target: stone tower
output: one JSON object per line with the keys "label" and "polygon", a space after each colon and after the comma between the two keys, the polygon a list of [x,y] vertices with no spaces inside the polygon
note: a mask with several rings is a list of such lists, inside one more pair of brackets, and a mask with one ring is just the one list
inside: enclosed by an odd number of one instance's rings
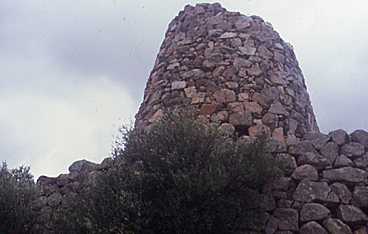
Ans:
{"label": "stone tower", "polygon": [[[270,24],[255,16],[248,17],[234,12],[228,12],[218,4],[199,4],[194,7],[188,6],[171,22],[145,89],[144,100],[136,116],[136,125],[148,126],[161,117],[164,108],[195,106],[200,110],[200,114],[208,118],[221,120],[223,129],[229,132],[237,132],[241,135],[253,136],[260,130],[269,130],[275,138],[287,142],[287,147],[277,148],[278,156],[285,161],[284,175],[276,180],[273,189],[273,196],[261,196],[264,211],[259,228],[249,233],[330,233],[359,234],[368,233],[368,131],[357,130],[350,134],[341,129],[325,134],[319,132],[301,71],[291,46],[279,37]],[[49,226],[58,215],[54,215],[53,211],[68,208],[67,194],[76,192],[83,185],[94,182],[97,175],[115,167],[114,160],[107,158],[100,165],[83,160],[75,162],[69,167],[70,174],[62,174],[54,178],[41,176],[37,183],[43,188],[40,196],[42,207],[39,211],[40,224],[44,231],[35,230],[35,233],[55,233]]]}
{"label": "stone tower", "polygon": [[145,89],[143,102],[136,116],[136,124],[147,126],[157,120],[163,113],[163,108],[195,106],[200,110],[200,114],[211,119],[218,118],[223,124],[224,129],[230,132],[236,131],[241,135],[248,135],[253,136],[261,130],[269,131],[273,137],[291,144],[300,141],[308,131],[318,131],[318,128],[302,73],[291,45],[283,41],[270,23],[264,22],[259,16],[246,16],[239,13],[226,11],[218,2],[214,4],[198,4],[194,7],[188,5],[170,23]]}

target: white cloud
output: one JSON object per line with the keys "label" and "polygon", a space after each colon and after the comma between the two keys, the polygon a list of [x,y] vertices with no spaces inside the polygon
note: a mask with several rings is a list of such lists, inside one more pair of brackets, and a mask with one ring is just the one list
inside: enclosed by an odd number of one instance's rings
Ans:
{"label": "white cloud", "polygon": [[13,147],[21,146],[23,150],[15,149],[9,150],[19,152],[19,159],[9,158],[5,155],[0,156],[2,160],[6,159],[12,167],[22,164],[31,166],[32,173],[37,177],[42,174],[55,176],[61,172],[66,172],[70,164],[74,161],[82,158],[96,162],[100,162],[104,158],[109,156],[111,143],[114,139],[113,135],[121,124],[130,122],[136,110],[134,103],[123,87],[106,79],[95,79],[93,85],[85,85],[79,88],[78,93],[68,98],[49,97],[32,92],[26,92],[19,96],[13,96],[0,103],[0,107],[6,114],[1,115],[0,128],[11,127],[7,129],[8,138],[1,144],[6,144],[10,142],[18,142]]}

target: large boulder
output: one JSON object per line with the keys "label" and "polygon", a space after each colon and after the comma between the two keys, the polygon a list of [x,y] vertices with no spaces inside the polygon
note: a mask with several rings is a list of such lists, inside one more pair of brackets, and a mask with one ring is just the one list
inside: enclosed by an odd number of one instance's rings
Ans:
{"label": "large boulder", "polygon": [[302,234],[328,234],[324,228],[321,225],[314,221],[311,221],[311,222],[304,224],[301,228],[299,233]]}
{"label": "large boulder", "polygon": [[350,138],[346,131],[345,131],[341,129],[337,129],[339,130],[335,130],[329,133],[331,136],[332,141],[339,145],[343,145],[346,144],[350,142]]}
{"label": "large boulder", "polygon": [[346,185],[342,183],[336,182],[331,185],[330,186],[330,187],[335,193],[338,197],[340,201],[340,203],[347,204],[349,204],[352,198],[352,194]]}
{"label": "large boulder", "polygon": [[298,157],[297,163],[298,165],[309,164],[313,166],[318,169],[322,169],[328,166],[331,166],[332,164],[330,160],[321,155],[317,153],[309,152],[307,152]]}
{"label": "large boulder", "polygon": [[355,186],[353,193],[353,197],[351,203],[353,205],[359,207],[368,207],[368,186]]}
{"label": "large boulder", "polygon": [[317,181],[318,179],[318,173],[315,167],[312,166],[308,164],[303,164],[305,165],[300,166],[297,168],[296,168],[291,177],[294,179],[299,180],[307,179],[313,181]]}
{"label": "large boulder", "polygon": [[367,151],[368,149],[368,132],[367,132],[363,130],[355,130],[352,134],[351,132],[351,137],[352,141],[361,143]]}
{"label": "large boulder", "polygon": [[329,218],[323,221],[323,225],[328,232],[332,234],[352,234],[352,231],[349,226],[343,223],[340,219],[333,218]]}
{"label": "large boulder", "polygon": [[69,172],[80,172],[85,171],[89,172],[95,169],[97,165],[98,164],[93,163],[83,159],[84,160],[80,160],[73,163],[69,166]]}
{"label": "large boulder", "polygon": [[278,208],[274,211],[273,215],[276,219],[279,230],[286,231],[298,231],[299,227],[298,222],[299,217],[298,212],[297,210],[289,208]]}
{"label": "large boulder", "polygon": [[365,152],[364,147],[361,143],[355,142],[351,142],[351,143],[344,145],[341,147],[341,151],[340,153],[349,157],[357,157],[362,156]]}
{"label": "large boulder", "polygon": [[300,212],[300,220],[302,223],[312,221],[318,221],[323,220],[327,218],[331,215],[331,211],[324,206],[318,203],[306,203],[302,208]]}
{"label": "large boulder", "polygon": [[299,184],[296,189],[296,190],[293,195],[293,199],[296,201],[305,202],[312,202],[316,201],[329,202],[339,202],[339,200],[337,196],[331,189],[326,182],[315,182],[307,180],[302,180]]}
{"label": "large boulder", "polygon": [[354,225],[355,224],[366,224],[368,220],[368,218],[366,214],[359,208],[351,205],[339,205],[336,212],[337,213],[337,217],[343,221],[345,223]]}
{"label": "large boulder", "polygon": [[304,139],[310,141],[312,144],[316,149],[320,149],[330,140],[331,136],[329,135],[324,134],[319,132],[308,132],[304,137]]}
{"label": "large boulder", "polygon": [[348,167],[344,167],[342,168],[334,169],[323,171],[323,178],[326,179],[331,182],[353,183],[365,183],[367,180],[368,172],[357,168]]}

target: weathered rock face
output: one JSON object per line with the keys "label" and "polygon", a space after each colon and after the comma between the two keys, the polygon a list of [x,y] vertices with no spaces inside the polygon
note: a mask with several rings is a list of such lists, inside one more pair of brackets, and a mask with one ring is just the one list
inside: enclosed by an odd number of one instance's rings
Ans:
{"label": "weathered rock face", "polygon": [[216,118],[225,123],[231,124],[240,135],[249,135],[253,136],[261,130],[270,131],[273,137],[292,143],[299,141],[309,131],[319,131],[301,71],[291,45],[284,42],[270,24],[255,16],[246,16],[236,12],[227,12],[219,3],[213,4],[198,4],[194,7],[189,5],[170,23],[145,89],[144,100],[136,116],[136,124],[147,126],[159,118],[164,108],[176,107],[195,106],[200,110],[200,114],[212,119]]}

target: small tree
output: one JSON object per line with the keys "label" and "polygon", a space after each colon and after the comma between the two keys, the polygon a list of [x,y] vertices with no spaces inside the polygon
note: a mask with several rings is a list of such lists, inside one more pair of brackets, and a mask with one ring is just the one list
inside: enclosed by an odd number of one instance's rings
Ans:
{"label": "small tree", "polygon": [[237,233],[244,229],[248,229],[257,219],[261,209],[257,203],[258,195],[269,182],[277,176],[275,156],[267,151],[266,145],[267,141],[264,136],[259,137],[248,144],[236,144],[235,139],[223,133],[219,127],[219,123],[210,123],[207,119],[198,117],[195,111],[182,110],[180,111],[167,111],[161,120],[148,130],[138,127],[132,130],[126,129],[121,130],[122,136],[113,151],[115,166],[100,176],[95,187],[89,189],[74,198],[74,208],[71,212],[78,215],[78,223],[91,233],[205,233]]}
{"label": "small tree", "polygon": [[35,211],[38,195],[38,190],[34,182],[33,177],[30,173],[30,168],[22,166],[18,168],[10,170],[7,168],[7,164],[3,162],[0,172],[0,233],[8,234],[21,233],[29,233],[32,227],[35,223]]}

